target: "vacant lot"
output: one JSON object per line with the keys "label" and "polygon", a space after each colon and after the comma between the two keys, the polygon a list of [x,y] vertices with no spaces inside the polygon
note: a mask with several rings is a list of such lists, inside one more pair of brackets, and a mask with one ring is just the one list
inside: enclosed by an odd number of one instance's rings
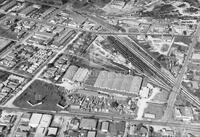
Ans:
{"label": "vacant lot", "polygon": [[[42,81],[37,80],[31,84],[14,102],[14,105],[18,106],[16,107],[27,108],[35,109],[48,110],[52,110],[56,111],[61,110],[60,108],[56,106],[60,99],[58,87],[55,86],[51,84],[46,83]],[[43,104],[36,106],[32,107],[31,105],[27,103],[27,101],[34,100],[35,100],[36,96],[40,96],[42,98],[46,98],[43,100]]]}

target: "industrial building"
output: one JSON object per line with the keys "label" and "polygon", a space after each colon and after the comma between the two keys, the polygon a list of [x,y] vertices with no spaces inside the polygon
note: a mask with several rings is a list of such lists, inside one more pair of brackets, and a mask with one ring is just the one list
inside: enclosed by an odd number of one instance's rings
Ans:
{"label": "industrial building", "polygon": [[72,80],[75,81],[81,82],[84,81],[84,80],[88,74],[89,72],[89,70],[85,68],[79,68],[77,72],[75,74]]}
{"label": "industrial building", "polygon": [[63,83],[64,81],[73,82],[83,82],[89,74],[89,70],[86,68],[80,68],[74,65],[71,65],[67,70],[62,79]]}
{"label": "industrial building", "polygon": [[73,65],[69,66],[69,67],[64,75],[62,79],[63,83],[65,81],[71,81],[73,78],[75,74],[78,70],[78,67],[74,65]]}
{"label": "industrial building", "polygon": [[49,127],[47,132],[47,136],[53,135],[56,136],[58,131],[58,128],[54,127]]}
{"label": "industrial building", "polygon": [[21,118],[21,121],[25,122],[29,122],[31,117],[31,113],[24,113]]}
{"label": "industrial building", "polygon": [[43,127],[38,127],[37,129],[34,137],[45,137],[46,131],[47,130]]}
{"label": "industrial building", "polygon": [[94,87],[105,88],[105,89],[114,90],[122,92],[126,92],[136,94],[138,94],[139,91],[142,83],[142,77],[129,75],[126,75],[118,73],[111,72],[105,71],[101,71],[98,76],[94,85]]}

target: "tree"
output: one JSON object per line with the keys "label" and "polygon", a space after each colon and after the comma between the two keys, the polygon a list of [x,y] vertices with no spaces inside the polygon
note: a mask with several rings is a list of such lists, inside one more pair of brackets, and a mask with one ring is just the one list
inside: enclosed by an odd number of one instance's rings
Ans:
{"label": "tree", "polygon": [[117,101],[113,101],[111,104],[111,107],[116,108],[120,105],[119,104]]}

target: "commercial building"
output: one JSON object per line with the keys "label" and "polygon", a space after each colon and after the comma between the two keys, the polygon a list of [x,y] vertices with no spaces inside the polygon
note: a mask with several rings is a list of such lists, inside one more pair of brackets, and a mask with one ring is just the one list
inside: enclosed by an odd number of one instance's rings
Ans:
{"label": "commercial building", "polygon": [[50,124],[52,119],[52,115],[44,114],[43,114],[41,119],[40,124],[41,127],[45,127],[45,128],[49,127]]}
{"label": "commercial building", "polygon": [[56,136],[58,131],[58,128],[53,127],[49,127],[47,133],[48,137],[49,135],[53,135]]}
{"label": "commercial building", "polygon": [[31,117],[31,113],[24,113],[21,118],[21,121],[28,122],[29,121]]}
{"label": "commercial building", "polygon": [[77,72],[75,74],[73,78],[73,81],[77,81],[80,82],[84,81],[89,72],[89,70],[85,68],[79,68]]}
{"label": "commercial building", "polygon": [[34,128],[38,127],[39,124],[42,117],[42,114],[34,113],[33,113],[30,120],[29,125],[29,126]]}
{"label": "commercial building", "polygon": [[88,131],[87,137],[96,137],[96,131]]}

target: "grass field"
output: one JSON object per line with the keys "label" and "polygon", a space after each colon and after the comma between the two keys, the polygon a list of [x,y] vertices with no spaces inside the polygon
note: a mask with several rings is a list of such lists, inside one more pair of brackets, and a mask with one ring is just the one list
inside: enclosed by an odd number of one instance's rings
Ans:
{"label": "grass field", "polygon": [[[42,81],[36,80],[14,101],[14,105],[18,107],[25,108],[35,109],[48,110],[58,111],[61,110],[60,108],[55,105],[60,101],[59,91],[58,87],[55,86],[51,84],[46,83]],[[32,107],[31,105],[26,102],[29,101],[34,101],[36,95],[42,96],[40,97],[42,98],[46,98],[43,100],[43,104]]]}

